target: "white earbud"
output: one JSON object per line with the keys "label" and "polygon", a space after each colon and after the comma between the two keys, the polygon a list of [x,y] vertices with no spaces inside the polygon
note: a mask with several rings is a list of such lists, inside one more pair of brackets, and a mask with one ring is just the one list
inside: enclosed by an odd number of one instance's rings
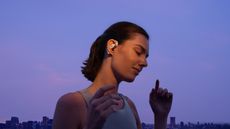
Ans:
{"label": "white earbud", "polygon": [[112,49],[117,46],[118,46],[118,41],[114,40],[115,43],[111,45],[110,46],[111,50]]}
{"label": "white earbud", "polygon": [[[113,49],[118,46],[118,41],[116,40],[112,40],[115,42],[113,44],[108,47],[111,49]],[[107,48],[107,54],[110,54],[109,50]]]}

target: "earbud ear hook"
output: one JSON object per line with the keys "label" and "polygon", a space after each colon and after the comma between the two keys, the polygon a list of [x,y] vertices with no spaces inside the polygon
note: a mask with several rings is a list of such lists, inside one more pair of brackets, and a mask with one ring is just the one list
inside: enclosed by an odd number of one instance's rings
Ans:
{"label": "earbud ear hook", "polygon": [[118,41],[116,40],[114,40],[114,44],[113,44],[109,47],[112,49],[117,46],[118,46]]}
{"label": "earbud ear hook", "polygon": [[[113,49],[118,46],[118,41],[116,40],[112,40],[115,42],[113,44],[108,47],[111,49]],[[110,53],[107,48],[107,54],[111,54]]]}

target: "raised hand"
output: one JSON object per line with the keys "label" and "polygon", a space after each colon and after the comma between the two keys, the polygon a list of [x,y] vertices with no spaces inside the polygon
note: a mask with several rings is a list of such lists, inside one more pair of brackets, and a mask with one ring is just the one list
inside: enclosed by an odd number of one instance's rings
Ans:
{"label": "raised hand", "polygon": [[106,92],[108,92],[114,88],[116,88],[113,86],[105,86],[107,87],[103,87],[98,90],[90,101],[88,112],[87,121],[87,125],[85,129],[100,129],[102,128],[107,117],[112,113],[118,110],[122,107],[122,102],[123,102],[120,96],[117,94],[112,93],[108,94],[105,95]]}
{"label": "raised hand", "polygon": [[166,89],[163,89],[159,87],[159,80],[156,80],[155,88],[153,88],[150,94],[149,101],[151,107],[155,115],[162,117],[167,117],[169,112],[171,108],[173,98],[173,94]]}

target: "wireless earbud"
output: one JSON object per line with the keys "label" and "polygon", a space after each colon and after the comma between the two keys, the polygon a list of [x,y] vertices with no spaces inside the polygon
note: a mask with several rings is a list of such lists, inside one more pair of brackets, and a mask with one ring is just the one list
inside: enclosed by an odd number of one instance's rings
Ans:
{"label": "wireless earbud", "polygon": [[118,41],[114,40],[115,43],[111,45],[110,46],[111,50],[112,49],[117,46],[118,46]]}
{"label": "wireless earbud", "polygon": [[107,54],[110,54],[109,49],[114,49],[114,48],[118,46],[118,41],[117,40],[113,40],[113,44],[110,45],[109,48],[108,50],[107,48]]}

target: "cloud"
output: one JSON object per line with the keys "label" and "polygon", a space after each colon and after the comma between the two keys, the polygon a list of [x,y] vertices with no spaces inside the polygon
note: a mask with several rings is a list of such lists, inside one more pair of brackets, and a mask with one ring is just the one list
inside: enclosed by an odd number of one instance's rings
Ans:
{"label": "cloud", "polygon": [[48,84],[55,86],[62,86],[73,85],[77,83],[78,82],[76,73],[74,73],[66,71],[62,71],[62,72],[57,70],[57,69],[54,68],[50,65],[46,63],[41,63],[36,65],[36,69],[41,73],[43,73],[40,75],[44,77],[40,77],[47,81]]}

